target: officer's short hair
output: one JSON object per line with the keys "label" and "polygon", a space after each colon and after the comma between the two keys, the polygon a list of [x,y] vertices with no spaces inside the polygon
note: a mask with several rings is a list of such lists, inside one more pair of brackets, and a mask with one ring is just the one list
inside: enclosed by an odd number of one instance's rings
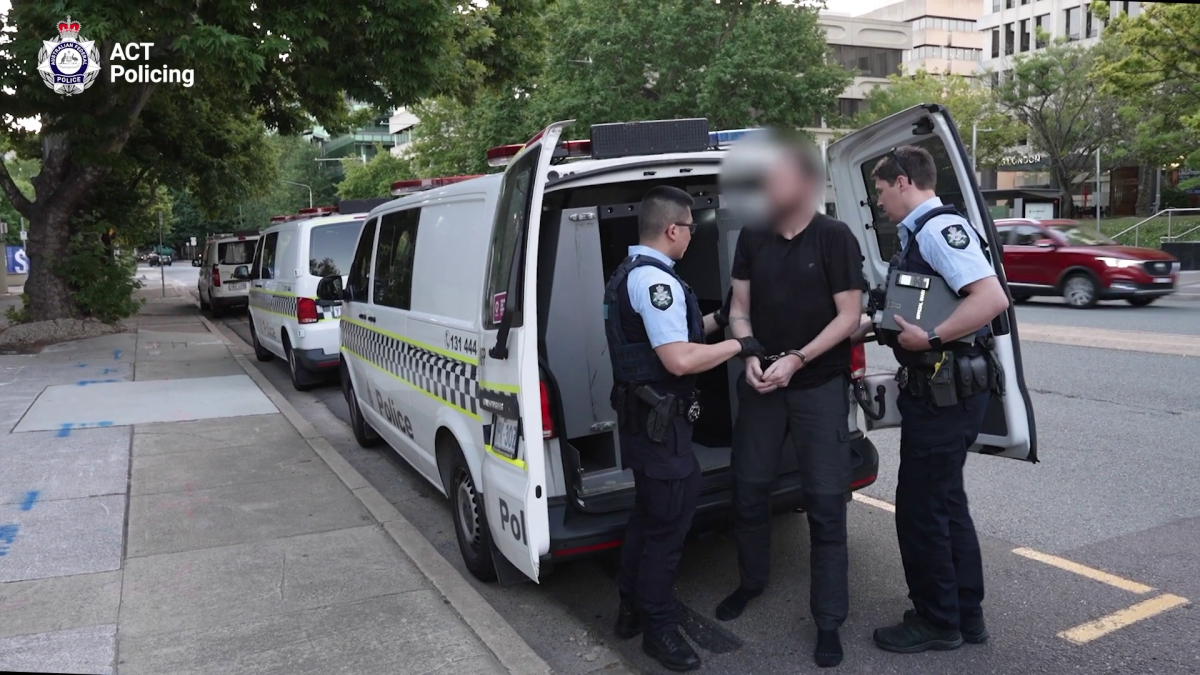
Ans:
{"label": "officer's short hair", "polygon": [[642,198],[639,219],[639,238],[646,241],[653,240],[665,231],[668,226],[685,220],[689,210],[694,204],[693,198],[684,190],[669,186],[658,186],[648,191]]}
{"label": "officer's short hair", "polygon": [[908,145],[895,148],[878,161],[870,177],[884,181],[891,187],[900,176],[904,176],[917,188],[923,190],[932,190],[936,188],[937,170],[933,157],[927,150],[916,146]]}

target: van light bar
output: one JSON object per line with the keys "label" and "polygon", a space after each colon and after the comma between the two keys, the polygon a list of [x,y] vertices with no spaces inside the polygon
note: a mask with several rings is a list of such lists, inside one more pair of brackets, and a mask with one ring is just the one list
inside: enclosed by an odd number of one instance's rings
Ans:
{"label": "van light bar", "polygon": [[[682,151],[697,151],[705,149],[722,149],[747,137],[768,131],[763,128],[743,128],[707,132],[707,145],[702,149],[698,143],[687,143],[688,147]],[[541,132],[527,143],[503,145],[488,149],[486,155],[488,165],[492,167],[505,167],[521,150],[541,137]],[[589,139],[562,142],[555,152],[555,158],[599,158],[593,151],[593,141]],[[626,144],[627,150],[614,153],[611,149],[604,157],[632,156],[642,154],[654,154],[659,150],[635,142]],[[698,120],[669,120],[673,127],[681,123],[690,123],[692,136],[688,141],[695,141],[699,127]],[[613,129],[603,129],[609,125],[597,125],[603,137],[605,131],[614,132],[619,130]],[[659,130],[670,133],[670,129],[661,126]],[[593,136],[597,132],[593,126]],[[661,145],[661,143],[651,143],[651,145]]]}
{"label": "van light bar", "polygon": [[393,196],[401,196],[421,191],[438,188],[480,177],[482,174],[455,176],[421,179],[404,180],[393,183],[391,192]]}
{"label": "van light bar", "polygon": [[310,216],[335,213],[337,209],[333,206],[321,206],[319,207],[312,207],[298,210],[298,215],[310,215]]}

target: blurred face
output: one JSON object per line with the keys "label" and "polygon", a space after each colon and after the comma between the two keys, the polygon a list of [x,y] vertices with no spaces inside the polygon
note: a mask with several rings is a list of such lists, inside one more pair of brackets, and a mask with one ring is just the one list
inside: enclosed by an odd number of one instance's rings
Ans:
{"label": "blurred face", "polygon": [[690,209],[685,209],[683,217],[676,223],[669,224],[664,233],[665,238],[669,245],[668,255],[674,260],[679,260],[684,256],[693,236],[696,226]]}
{"label": "blurred face", "polygon": [[812,190],[811,180],[805,175],[791,158],[784,157],[776,160],[763,177],[763,187],[768,207],[773,218],[777,219],[791,214],[808,206]]}
{"label": "blurred face", "polygon": [[904,176],[899,176],[891,186],[884,180],[876,178],[875,185],[878,205],[893,222],[898,223],[910,213],[911,209],[907,208],[905,197],[906,189],[911,189]]}

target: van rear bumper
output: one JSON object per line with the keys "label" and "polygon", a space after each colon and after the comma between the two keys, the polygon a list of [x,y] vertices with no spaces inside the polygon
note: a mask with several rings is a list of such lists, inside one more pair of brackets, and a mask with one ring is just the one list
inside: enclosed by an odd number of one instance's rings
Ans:
{"label": "van rear bumper", "polygon": [[[585,558],[620,546],[629,515],[629,509],[600,513],[586,513],[563,501],[549,504],[550,551],[540,559],[545,563],[550,563]],[[715,528],[731,522],[732,483],[727,468],[705,474],[692,528]],[[875,482],[879,462],[877,448],[859,431],[859,437],[852,440],[855,452],[862,459],[851,476],[852,490],[864,488]],[[793,509],[801,504],[803,492],[799,471],[782,475],[772,494],[772,507],[775,512]]]}
{"label": "van rear bumper", "polygon": [[340,353],[328,354],[322,349],[295,349],[293,352],[299,364],[309,371],[323,371],[338,368],[340,363]]}

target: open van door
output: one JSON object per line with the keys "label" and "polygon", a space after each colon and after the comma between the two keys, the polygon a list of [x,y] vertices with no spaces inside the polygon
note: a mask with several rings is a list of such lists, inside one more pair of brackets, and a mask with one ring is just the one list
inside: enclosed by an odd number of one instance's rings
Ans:
{"label": "open van door", "polygon": [[[542,201],[553,154],[563,130],[572,120],[551,125],[533,139],[510,163],[505,172],[497,204],[484,302],[483,337],[480,351],[479,402],[485,450],[482,463],[482,487],[487,524],[494,551],[535,582],[539,579],[540,557],[549,551],[550,540],[547,501],[546,455],[543,431],[541,386],[538,366],[537,267]],[[494,560],[501,583],[508,579],[504,560]]]}
{"label": "open van door", "polygon": [[[896,146],[915,145],[930,151],[938,168],[936,192],[944,203],[956,206],[986,243],[985,250],[1006,293],[1008,288],[1001,261],[1002,247],[959,134],[945,107],[928,103],[900,112],[837,140],[828,146],[828,159],[838,218],[848,224],[858,239],[865,258],[864,273],[871,288],[885,287],[889,262],[898,245],[897,228],[878,207],[871,173],[876,163]],[[1015,308],[1011,307],[992,322],[997,354],[1005,370],[1005,397],[993,396],[974,451],[1037,462],[1036,432],[1032,407],[1023,374]],[[867,414],[867,430],[897,426],[901,423],[896,406],[897,386],[891,374],[867,376],[868,397],[875,399],[880,387],[884,388],[882,419],[876,420]]]}

